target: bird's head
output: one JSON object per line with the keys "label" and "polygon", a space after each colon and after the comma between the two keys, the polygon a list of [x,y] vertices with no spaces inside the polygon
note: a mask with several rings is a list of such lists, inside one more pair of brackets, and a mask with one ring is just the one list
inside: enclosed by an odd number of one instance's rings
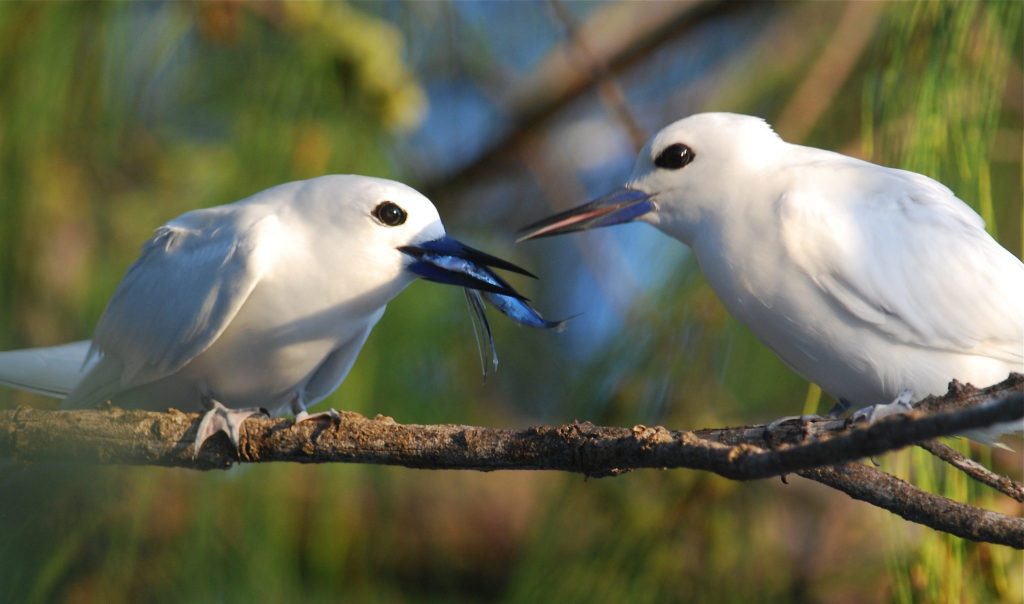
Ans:
{"label": "bird's head", "polygon": [[447,235],[436,208],[428,198],[409,186],[390,180],[362,176],[336,175],[307,181],[307,189],[299,196],[307,214],[336,225],[331,242],[347,266],[356,266],[370,288],[382,286],[389,290],[403,287],[417,277],[428,280],[523,299],[520,294],[493,272],[492,268],[508,270],[533,277],[531,273],[509,262],[470,247]]}
{"label": "bird's head", "polygon": [[752,182],[752,178],[773,160],[781,140],[766,122],[756,117],[726,113],[703,113],[684,118],[664,128],[651,138],[639,153],[631,176],[624,186],[583,205],[549,217],[520,229],[520,241],[636,221],[644,221],[685,242],[690,242],[695,230],[704,219],[721,211],[730,211],[729,205],[742,202],[742,190]]}
{"label": "bird's head", "polygon": [[535,278],[533,274],[509,262],[468,246],[447,235],[436,209],[429,199],[410,187],[394,181],[360,176],[328,176],[308,181],[309,192],[299,195],[304,214],[317,219],[312,227],[322,232],[324,222],[335,225],[332,247],[339,262],[354,269],[347,272],[348,282],[344,286],[347,291],[362,286],[369,294],[370,306],[379,308],[417,277],[436,282],[463,287],[477,326],[481,327],[478,343],[489,348],[493,365],[497,367],[497,356],[491,331],[484,310],[484,301],[489,302],[504,314],[524,325],[559,330],[565,321],[547,321],[528,304],[527,300],[492,269],[503,269]]}

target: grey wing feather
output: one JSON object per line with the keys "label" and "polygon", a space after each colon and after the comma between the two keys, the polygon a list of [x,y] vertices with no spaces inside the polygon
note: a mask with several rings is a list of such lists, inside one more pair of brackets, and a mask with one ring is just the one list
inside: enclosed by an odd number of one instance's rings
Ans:
{"label": "grey wing feather", "polygon": [[153,238],[146,243],[140,257],[130,268],[114,294],[97,327],[93,340],[94,349],[120,362],[123,368],[120,381],[123,386],[145,383],[175,372],[208,347],[219,337],[243,304],[275,256],[275,234],[278,229],[277,217],[267,215],[240,228],[232,215],[218,207],[189,213],[158,229]]}
{"label": "grey wing feather", "polygon": [[84,363],[91,344],[87,341],[80,341],[58,346],[0,352],[0,384],[48,396],[62,398],[70,392],[92,366]]}

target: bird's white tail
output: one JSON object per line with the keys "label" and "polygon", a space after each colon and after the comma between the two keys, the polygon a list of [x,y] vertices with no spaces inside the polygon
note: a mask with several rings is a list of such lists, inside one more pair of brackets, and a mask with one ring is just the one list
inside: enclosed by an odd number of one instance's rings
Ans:
{"label": "bird's white tail", "polygon": [[0,352],[0,385],[52,397],[63,398],[68,394],[95,363],[95,359],[85,363],[91,344],[89,340],[57,346]]}

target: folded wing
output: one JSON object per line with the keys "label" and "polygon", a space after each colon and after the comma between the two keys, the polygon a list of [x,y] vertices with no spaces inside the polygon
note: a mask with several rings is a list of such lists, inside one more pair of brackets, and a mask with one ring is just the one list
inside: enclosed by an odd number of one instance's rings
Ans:
{"label": "folded wing", "polygon": [[995,358],[1020,367],[1024,361],[1024,264],[985,233],[982,219],[943,185],[921,175],[853,161],[818,167],[813,178],[804,177],[779,200],[782,234],[788,253],[809,274],[824,293],[853,316],[905,344],[961,352]]}
{"label": "folded wing", "polygon": [[157,230],[153,238],[146,243],[139,259],[132,265],[113,296],[98,325],[93,340],[94,350],[102,354],[107,375],[102,379],[110,380],[110,362],[117,362],[120,387],[128,387],[152,381],[174,373],[206,349],[221,335],[277,256],[277,237],[280,227],[276,216],[266,215],[254,220],[241,221],[221,207],[189,213]]}

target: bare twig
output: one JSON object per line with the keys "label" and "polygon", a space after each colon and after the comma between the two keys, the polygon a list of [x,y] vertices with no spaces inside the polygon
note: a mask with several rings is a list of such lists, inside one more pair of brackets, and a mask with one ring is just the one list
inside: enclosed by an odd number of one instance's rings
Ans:
{"label": "bare twig", "polygon": [[973,460],[966,457],[954,449],[936,440],[930,440],[917,444],[922,448],[980,482],[1003,493],[1019,502],[1024,503],[1024,485],[1009,478],[995,473]]}
{"label": "bare twig", "polygon": [[[598,477],[640,468],[687,468],[710,471],[731,479],[748,480],[810,470],[879,454],[931,438],[958,433],[1024,417],[1024,375],[1016,374],[996,386],[980,390],[954,383],[947,395],[922,400],[923,411],[884,419],[868,427],[833,419],[691,431],[672,431],[659,427],[599,427],[586,422],[515,430],[455,425],[404,425],[386,417],[367,418],[357,413],[343,412],[340,424],[309,422],[298,424],[286,419],[250,418],[243,426],[238,453],[219,435],[206,444],[197,459],[191,456],[191,446],[200,416],[176,411],[161,413],[115,409],[92,411],[49,411],[26,408],[0,412],[0,459],[18,462],[70,461],[170,466],[198,469],[225,468],[236,462],[292,461],[302,463],[351,462],[397,465],[415,468],[493,470],[503,469],[568,471]],[[1024,524],[1024,520],[1004,517],[968,506],[943,507],[903,482],[886,485],[889,499],[898,495],[897,503],[882,505],[908,518],[945,531],[948,522],[957,522],[955,533],[968,538],[993,541],[980,527]],[[847,479],[853,470],[820,471],[807,476],[834,486]],[[873,496],[872,485],[844,484],[841,490],[862,498]],[[930,510],[937,516],[922,521],[920,509]],[[967,522],[964,509],[976,511]],[[1024,549],[1024,540],[1009,543]],[[907,501],[908,509],[900,508],[898,501]],[[959,520],[943,519],[948,512]],[[1021,531],[1007,533],[1013,540]]]}
{"label": "bare twig", "polygon": [[816,481],[846,493],[855,499],[861,500],[894,513],[909,521],[921,524],[971,540],[1007,545],[1019,549],[1024,549],[1024,519],[1011,517],[1000,513],[984,510],[923,491],[900,479],[863,464],[850,463],[844,465],[806,469],[797,473],[801,476]]}

